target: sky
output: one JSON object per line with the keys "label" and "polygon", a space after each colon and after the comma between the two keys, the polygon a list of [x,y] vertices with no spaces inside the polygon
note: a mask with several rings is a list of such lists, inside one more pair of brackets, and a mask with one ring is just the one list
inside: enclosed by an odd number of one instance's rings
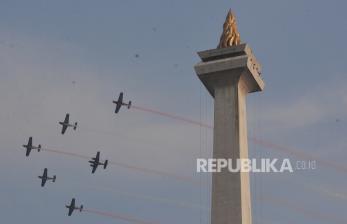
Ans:
{"label": "sky", "polygon": [[[210,175],[196,173],[196,158],[210,158],[212,153],[212,129],[207,126],[213,125],[213,100],[194,72],[194,65],[199,62],[198,51],[216,48],[227,11],[231,8],[236,15],[242,42],[248,43],[263,68],[262,75],[266,84],[264,92],[250,94],[247,99],[249,149],[251,158],[289,158],[294,161],[317,159],[317,169],[284,174],[251,174],[253,224],[332,223],[346,223],[347,182],[345,161],[346,157],[347,103],[346,75],[347,47],[344,43],[347,38],[346,1],[272,0],[253,1],[161,0],[134,1],[88,0],[33,1],[0,0],[0,152],[2,160],[0,167],[0,218],[7,223],[122,223],[210,224],[210,198],[211,184]],[[92,176],[86,157],[93,157],[100,150],[102,158],[111,161],[107,170],[99,169]],[[112,102],[122,90],[126,100],[132,100],[134,107],[129,110],[124,108],[115,116]],[[68,217],[64,205],[69,203],[72,197],[90,211]],[[66,113],[70,114],[71,121],[78,121],[79,126],[76,131],[70,129],[62,136],[58,122],[63,120]],[[33,151],[27,159],[23,147],[30,136],[47,151]],[[45,167],[50,175],[57,175],[56,183],[47,182],[46,188],[41,188],[39,177]]]}

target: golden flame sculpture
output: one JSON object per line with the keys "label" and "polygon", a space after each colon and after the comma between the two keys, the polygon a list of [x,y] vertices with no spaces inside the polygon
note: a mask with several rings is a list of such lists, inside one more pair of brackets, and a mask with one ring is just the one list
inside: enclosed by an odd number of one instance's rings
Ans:
{"label": "golden flame sculpture", "polygon": [[223,27],[223,32],[221,36],[219,44],[217,48],[227,48],[225,47],[235,46],[240,44],[240,35],[237,28],[236,19],[231,10],[229,10],[225,21]]}

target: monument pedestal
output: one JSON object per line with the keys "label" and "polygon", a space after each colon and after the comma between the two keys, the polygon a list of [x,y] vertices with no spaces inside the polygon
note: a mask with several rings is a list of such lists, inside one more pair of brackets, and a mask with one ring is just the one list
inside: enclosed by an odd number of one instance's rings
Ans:
{"label": "monument pedestal", "polygon": [[[251,92],[262,91],[264,87],[264,83],[260,76],[260,72],[261,68],[248,45],[244,44],[239,45],[226,48],[203,51],[198,53],[202,61],[195,66],[196,73],[207,89],[214,98],[214,131],[213,158],[220,159],[232,159],[234,163],[238,159],[248,159],[247,123],[246,114],[246,95]],[[241,172],[232,173],[225,169],[218,173],[213,173],[212,178],[212,191],[211,224],[252,224],[249,173]]]}

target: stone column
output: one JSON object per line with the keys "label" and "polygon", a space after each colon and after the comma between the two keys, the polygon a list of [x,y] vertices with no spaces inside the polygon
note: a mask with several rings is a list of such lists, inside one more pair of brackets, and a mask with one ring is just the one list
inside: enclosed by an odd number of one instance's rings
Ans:
{"label": "stone column", "polygon": [[[244,44],[239,45],[226,48],[203,51],[198,53],[202,61],[195,66],[196,73],[207,89],[214,98],[214,134],[213,157],[216,158],[232,159],[235,163],[238,158],[248,158],[247,124],[246,113],[246,95],[251,92],[262,91],[264,87],[264,83],[260,76],[260,72],[261,68],[248,45]],[[211,224],[252,224],[249,173],[242,172],[234,173],[229,172],[226,168],[219,173],[213,173],[212,178],[212,191]]]}

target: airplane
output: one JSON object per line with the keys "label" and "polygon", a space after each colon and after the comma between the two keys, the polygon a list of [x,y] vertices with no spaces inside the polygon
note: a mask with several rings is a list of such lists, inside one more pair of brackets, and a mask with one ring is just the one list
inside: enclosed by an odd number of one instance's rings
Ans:
{"label": "airplane", "polygon": [[48,173],[47,167],[46,169],[45,167],[44,172],[42,176],[38,176],[38,178],[40,178],[42,180],[41,185],[41,187],[45,187],[44,186],[47,180],[52,180],[52,182],[55,182],[56,180],[56,175],[55,175],[52,177],[48,177],[47,171]]}
{"label": "airplane", "polygon": [[59,122],[60,125],[62,125],[62,130],[61,132],[63,135],[68,127],[73,127],[73,130],[76,130],[77,126],[78,123],[76,121],[74,124],[70,124],[69,121],[69,114],[67,113],[63,122]]}
{"label": "airplane", "polygon": [[91,158],[93,159],[90,161],[89,160],[90,165],[92,168],[92,173],[95,173],[96,170],[99,165],[103,165],[105,170],[108,164],[108,160],[105,160],[104,163],[100,162],[100,152],[98,151],[95,158]]}
{"label": "airplane", "polygon": [[81,213],[83,209],[83,205],[79,206],[81,207],[76,207],[75,204],[75,198],[72,198],[70,205],[65,205],[67,206],[65,207],[69,209],[68,214],[68,216],[71,216],[74,210],[79,210]]}
{"label": "airplane", "polygon": [[32,143],[32,137],[29,137],[29,139],[27,145],[23,145],[24,148],[26,148],[26,154],[27,158],[29,156],[32,149],[37,149],[39,153],[41,149],[41,145],[40,144],[37,146],[33,146]]}
{"label": "airplane", "polygon": [[119,96],[117,101],[113,101],[114,104],[115,102],[116,106],[115,113],[118,113],[122,105],[123,106],[127,106],[127,107],[129,110],[132,104],[132,103],[130,100],[128,103],[124,103],[123,98],[123,92],[121,92]]}

